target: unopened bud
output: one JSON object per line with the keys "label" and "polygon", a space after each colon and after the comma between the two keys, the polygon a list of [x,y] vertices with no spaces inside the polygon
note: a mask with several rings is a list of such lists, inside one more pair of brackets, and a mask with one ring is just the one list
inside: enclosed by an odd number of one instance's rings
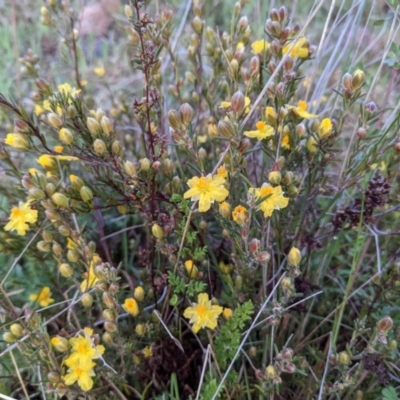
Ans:
{"label": "unopened bud", "polygon": [[85,308],[88,308],[92,306],[93,302],[93,298],[91,294],[87,293],[86,293],[82,296],[81,301],[81,302]]}
{"label": "unopened bud", "polygon": [[352,78],[351,74],[347,73],[346,72],[343,76],[342,80],[342,84],[344,88],[351,92],[353,89],[352,82]]}
{"label": "unopened bud", "polygon": [[49,243],[45,241],[39,241],[37,244],[37,248],[39,251],[46,252],[50,252],[51,250],[51,243]]}
{"label": "unopened bud", "polygon": [[189,278],[193,279],[197,277],[198,275],[198,269],[196,265],[194,264],[192,260],[187,260],[184,265]]}
{"label": "unopened bud", "polygon": [[337,360],[340,364],[345,365],[346,365],[350,364],[351,360],[350,356],[347,352],[343,351],[344,352],[340,352],[337,356]]}
{"label": "unopened bud", "polygon": [[124,164],[124,167],[125,171],[127,174],[132,176],[136,174],[136,169],[132,162],[128,161],[127,160]]}
{"label": "unopened bud", "polygon": [[143,324],[138,324],[137,326],[136,324],[135,331],[138,336],[143,336],[145,332],[145,329]]}
{"label": "unopened bud", "polygon": [[90,132],[93,136],[97,136],[100,135],[101,131],[102,131],[101,126],[98,121],[94,118],[92,117],[88,117],[87,120],[87,126]]}
{"label": "unopened bud", "polygon": [[288,260],[289,264],[296,267],[299,266],[300,263],[302,258],[300,250],[293,246],[288,255]]}
{"label": "unopened bud", "polygon": [[380,332],[385,333],[386,333],[392,328],[393,324],[393,320],[389,316],[385,316],[377,323],[377,327]]}
{"label": "unopened bud", "polygon": [[122,154],[123,148],[123,147],[120,141],[117,140],[113,142],[111,148],[113,153],[118,156]]}
{"label": "unopened bud", "polygon": [[108,332],[113,333],[117,331],[117,324],[113,322],[109,321],[106,321],[104,324],[104,329]]}
{"label": "unopened bud", "polygon": [[71,266],[70,265],[66,263],[61,263],[59,267],[59,271],[62,276],[66,278],[70,278],[73,274],[73,270]]}
{"label": "unopened bud", "polygon": [[47,115],[47,117],[48,121],[51,126],[55,128],[60,128],[63,124],[63,122],[61,118],[56,114],[52,112]]}
{"label": "unopened bud", "polygon": [[352,78],[351,83],[354,90],[357,90],[361,88],[365,81],[365,75],[363,71],[361,70],[356,70],[352,76]]}
{"label": "unopened bud", "polygon": [[195,16],[192,22],[192,26],[197,35],[200,35],[202,32],[203,27],[203,23],[201,19],[197,16]]}
{"label": "unopened bud", "polygon": [[108,135],[113,131],[113,127],[108,117],[104,116],[101,119],[100,124],[103,131],[106,135]]}
{"label": "unopened bud", "polygon": [[69,200],[68,199],[64,194],[57,192],[51,196],[52,200],[56,205],[60,207],[67,208],[69,204]]}
{"label": "unopened bud", "polygon": [[68,250],[67,253],[67,259],[71,262],[77,262],[79,259],[80,258],[79,253],[73,250]]}
{"label": "unopened bud", "polygon": [[284,277],[281,281],[281,283],[280,284],[283,289],[289,289],[292,285],[292,281],[290,277]]}
{"label": "unopened bud", "polygon": [[178,131],[181,129],[182,123],[181,116],[180,112],[179,112],[175,110],[170,110],[168,113],[168,121],[170,126],[174,129]]}
{"label": "unopened bud", "polygon": [[225,137],[229,139],[233,137],[235,134],[234,128],[231,122],[230,121],[222,120],[218,122],[218,131],[220,135]]}
{"label": "unopened bud", "polygon": [[96,153],[100,155],[103,155],[106,151],[106,145],[104,141],[100,139],[96,139],[93,144],[93,147]]}
{"label": "unopened bud", "polygon": [[138,301],[140,302],[144,300],[145,294],[143,287],[139,286],[135,288],[134,293],[134,298]]}
{"label": "unopened bud", "polygon": [[68,145],[72,144],[74,140],[74,136],[72,132],[67,128],[61,128],[59,132],[59,140],[64,144]]}
{"label": "unopened bud", "polygon": [[17,337],[13,334],[10,332],[5,332],[3,335],[3,340],[8,343],[13,343],[17,341]]}
{"label": "unopened bud", "polygon": [[270,365],[266,368],[265,372],[266,378],[271,379],[273,379],[277,377],[278,376],[278,372],[276,368],[272,365]]}
{"label": "unopened bud", "polygon": [[259,251],[260,247],[260,240],[254,238],[250,241],[249,245],[249,249],[251,253],[255,254]]}
{"label": "unopened bud", "polygon": [[62,225],[58,227],[58,230],[61,235],[67,237],[71,235],[71,229],[64,225]]}
{"label": "unopened bud", "polygon": [[234,281],[235,287],[240,290],[243,284],[243,279],[241,275],[236,275]]}
{"label": "unopened bud", "polygon": [[80,190],[80,195],[83,201],[86,202],[90,202],[93,198],[93,193],[90,188],[86,186],[82,186]]}
{"label": "unopened bud", "polygon": [[240,114],[243,112],[245,105],[245,98],[242,92],[240,91],[238,91],[234,93],[231,99],[231,107],[234,112],[238,114]]}
{"label": "unopened bud", "polygon": [[10,327],[10,329],[11,333],[17,337],[22,337],[23,335],[23,328],[21,324],[17,323],[13,323]]}
{"label": "unopened bud", "polygon": [[151,163],[149,159],[148,158],[144,158],[140,160],[140,169],[143,171],[148,171],[150,169],[151,165]]}
{"label": "unopened bud", "polygon": [[273,185],[277,185],[281,182],[282,176],[280,171],[272,171],[268,174],[268,178],[269,182]]}
{"label": "unopened bud", "polygon": [[103,310],[103,318],[107,321],[115,321],[117,316],[115,309],[109,309],[111,308]]}
{"label": "unopened bud", "polygon": [[29,189],[28,193],[29,199],[38,200],[42,200],[46,198],[46,196],[45,192],[40,189],[34,187],[30,189]]}
{"label": "unopened bud", "polygon": [[365,105],[365,109],[369,112],[371,113],[376,111],[377,110],[377,106],[375,102],[371,101],[369,102]]}
{"label": "unopened bud", "polygon": [[159,225],[157,224],[153,224],[152,229],[152,231],[153,237],[154,235],[157,239],[161,239],[165,236],[163,228]]}
{"label": "unopened bud", "polygon": [[244,16],[240,18],[237,25],[238,31],[241,32],[245,30],[249,25],[248,18],[245,16]]}
{"label": "unopened bud", "polygon": [[40,92],[47,96],[48,96],[52,95],[52,91],[50,86],[49,83],[44,80],[45,79],[38,78],[35,82]]}
{"label": "unopened bud", "polygon": [[182,122],[185,126],[189,126],[189,125],[191,122],[193,115],[193,108],[187,103],[185,103],[180,106],[179,111],[181,118]]}
{"label": "unopened bud", "polygon": [[270,253],[266,252],[268,251],[262,251],[264,252],[260,252],[257,256],[257,261],[264,264],[268,263],[270,261],[271,257]]}

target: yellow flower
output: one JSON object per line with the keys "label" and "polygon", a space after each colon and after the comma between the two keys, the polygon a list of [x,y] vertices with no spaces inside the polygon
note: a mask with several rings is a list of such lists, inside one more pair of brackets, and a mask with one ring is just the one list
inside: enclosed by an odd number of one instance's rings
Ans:
{"label": "yellow flower", "polygon": [[288,255],[288,261],[290,265],[295,266],[297,267],[300,263],[302,258],[301,253],[299,249],[295,247],[292,247]]}
{"label": "yellow flower", "polygon": [[153,351],[151,346],[146,346],[142,351],[143,354],[145,358],[149,358],[153,356]]}
{"label": "yellow flower", "polygon": [[35,104],[34,109],[35,115],[39,116],[41,114],[45,112],[45,109],[39,104]]}
{"label": "yellow flower", "polygon": [[220,261],[219,264],[219,268],[223,274],[229,274],[233,268],[232,264],[226,264],[222,261]]}
{"label": "yellow flower", "polygon": [[83,368],[80,366],[75,365],[69,369],[67,374],[63,376],[64,383],[68,386],[73,385],[76,381],[80,388],[84,391],[89,391],[93,386],[93,381],[91,377],[96,375],[95,374],[92,368],[96,365],[93,361],[88,364],[88,368]]}
{"label": "yellow flower", "polygon": [[264,39],[260,39],[262,40],[254,41],[251,45],[251,47],[254,54],[261,54],[265,52],[270,48],[270,44],[266,41]]}
{"label": "yellow flower", "polygon": [[317,115],[308,113],[307,110],[307,108],[308,106],[306,101],[302,101],[300,100],[297,107],[295,106],[288,105],[285,107],[289,110],[292,110],[299,118],[308,119],[315,118],[319,116]]}
{"label": "yellow flower", "polygon": [[310,153],[315,153],[317,150],[318,146],[318,142],[314,136],[310,136],[308,140],[306,145],[307,149]]}
{"label": "yellow flower", "polygon": [[93,71],[97,76],[102,77],[105,75],[105,71],[104,67],[95,67],[93,70]]}
{"label": "yellow flower", "polygon": [[216,305],[212,305],[207,293],[200,293],[198,296],[198,303],[193,303],[193,306],[185,309],[184,313],[184,317],[190,319],[189,323],[193,324],[193,332],[196,333],[201,329],[207,327],[211,329],[215,329],[217,325],[217,320],[219,315],[223,312],[223,308]]}
{"label": "yellow flower", "polygon": [[53,303],[55,300],[51,298],[51,291],[49,287],[45,287],[38,293],[32,294],[29,296],[29,300],[33,302],[37,302],[42,307],[46,307]]}
{"label": "yellow flower", "polygon": [[223,313],[223,317],[226,319],[228,319],[232,317],[233,316],[233,312],[232,309],[228,308],[224,308]]}
{"label": "yellow flower", "polygon": [[217,171],[217,175],[218,175],[225,179],[227,178],[228,172],[225,166],[224,165],[220,167],[219,167]]}
{"label": "yellow flower", "polygon": [[5,144],[20,150],[24,150],[28,148],[29,146],[29,142],[26,137],[25,135],[16,133],[8,133],[6,138],[5,140]]}
{"label": "yellow flower", "polygon": [[65,359],[64,364],[71,368],[79,367],[83,369],[91,369],[92,361],[93,359],[97,359],[104,353],[105,349],[103,345],[94,346],[91,339],[89,334],[91,330],[87,331],[84,330],[84,336],[79,335],[77,337],[69,339],[69,343],[71,347],[71,353],[69,357]]}
{"label": "yellow flower", "polygon": [[189,278],[193,279],[197,277],[198,273],[198,269],[196,265],[193,262],[193,260],[187,260],[185,263],[185,268]]}
{"label": "yellow flower", "polygon": [[257,130],[251,131],[246,131],[245,130],[244,135],[251,138],[255,138],[259,141],[260,141],[269,137],[273,135],[274,133],[274,128],[263,121],[256,122],[256,126]]}
{"label": "yellow flower", "polygon": [[213,175],[209,174],[206,176],[198,177],[194,177],[188,180],[188,186],[191,188],[183,194],[185,199],[191,198],[192,201],[196,201],[199,200],[199,211],[204,212],[208,211],[215,200],[219,202],[224,201],[229,194],[229,191],[224,187],[225,179],[219,175]]}
{"label": "yellow flower", "polygon": [[[306,58],[309,56],[309,52],[307,40],[304,36],[296,41],[293,47],[290,52],[290,56],[294,58]],[[283,55],[287,55],[286,54],[289,50],[293,44],[292,41],[285,46],[282,50]]]}
{"label": "yellow flower", "polygon": [[72,95],[70,96],[75,97],[75,95],[80,93],[82,91],[71,87],[71,85],[67,83],[63,83],[65,84],[58,85],[58,89],[59,93],[65,96],[68,95]]}
{"label": "yellow flower", "polygon": [[318,133],[321,139],[325,139],[329,137],[331,134],[333,129],[331,120],[328,118],[326,118],[321,121],[321,122],[318,129]]}
{"label": "yellow flower", "polygon": [[254,194],[257,200],[264,199],[258,206],[257,208],[264,212],[264,217],[270,217],[275,209],[276,210],[286,208],[289,202],[289,199],[283,196],[282,188],[279,186],[273,187],[267,183],[264,183],[261,188],[249,188],[250,193]]}
{"label": "yellow flower", "polygon": [[56,160],[63,161],[73,161],[80,160],[76,157],[72,156],[65,156],[59,155],[55,156],[49,155],[41,155],[36,161],[44,168],[49,169],[53,169],[57,167],[57,163]]}
{"label": "yellow flower", "polygon": [[285,149],[289,149],[291,148],[290,143],[290,139],[289,135],[286,135],[282,138],[281,143],[281,147],[283,147]]}
{"label": "yellow flower", "polygon": [[278,116],[277,115],[275,108],[268,106],[265,110],[265,114],[267,123],[274,126],[276,125]]}
{"label": "yellow flower", "polygon": [[29,228],[28,224],[32,224],[36,222],[38,217],[38,211],[31,209],[30,205],[30,201],[19,204],[19,207],[15,206],[12,208],[8,224],[3,229],[7,231],[12,230],[16,230],[19,235],[24,236]]}
{"label": "yellow flower", "polygon": [[[88,290],[94,286],[99,280],[96,276],[94,272],[94,265],[92,261],[90,264],[89,270],[90,271],[85,273],[86,277],[81,283],[80,288],[82,292],[84,292]],[[71,250],[73,250],[77,251],[77,248],[75,244],[68,237],[68,246],[72,245],[71,246]]]}
{"label": "yellow flower", "polygon": [[236,207],[235,208],[232,213],[232,217],[234,221],[235,222],[240,225],[244,225],[246,223],[248,216],[248,212],[246,208],[240,205]]}
{"label": "yellow flower", "polygon": [[241,52],[241,53],[243,52],[245,48],[245,44],[242,42],[238,42],[236,48],[236,52]]}
{"label": "yellow flower", "polygon": [[63,146],[55,146],[54,149],[55,152],[58,153],[62,153],[64,148]]}
{"label": "yellow flower", "polygon": [[122,306],[126,312],[127,312],[133,316],[137,316],[139,313],[139,307],[137,301],[133,298],[127,298]]}

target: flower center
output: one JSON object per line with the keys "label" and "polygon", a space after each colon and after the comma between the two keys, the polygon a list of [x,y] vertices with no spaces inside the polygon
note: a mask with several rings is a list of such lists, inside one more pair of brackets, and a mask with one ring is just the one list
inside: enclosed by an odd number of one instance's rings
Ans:
{"label": "flower center", "polygon": [[199,190],[203,193],[207,192],[209,189],[209,183],[207,181],[206,177],[201,177],[198,182],[197,186],[198,190]]}
{"label": "flower center", "polygon": [[262,187],[261,190],[261,197],[264,197],[270,195],[273,191],[273,190],[271,186],[265,186],[267,187]]}
{"label": "flower center", "polygon": [[196,307],[196,311],[200,316],[204,316],[204,315],[206,312],[206,307],[203,305],[199,305]]}
{"label": "flower center", "polygon": [[78,353],[82,353],[86,352],[86,347],[84,343],[79,343],[76,350]]}
{"label": "flower center", "polygon": [[23,213],[19,208],[15,207],[16,208],[13,208],[12,212],[12,216],[15,218],[19,217],[23,215]]}

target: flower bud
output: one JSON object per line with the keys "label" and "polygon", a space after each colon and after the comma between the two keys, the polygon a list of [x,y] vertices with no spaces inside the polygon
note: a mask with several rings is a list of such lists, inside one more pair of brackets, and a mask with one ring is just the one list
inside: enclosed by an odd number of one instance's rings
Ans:
{"label": "flower bud", "polygon": [[280,284],[283,289],[289,289],[292,285],[292,281],[290,277],[284,277],[281,281],[281,283]]}
{"label": "flower bud", "polygon": [[70,278],[73,274],[73,270],[71,266],[70,265],[66,263],[63,263],[59,265],[59,271],[62,276],[66,278]]}
{"label": "flower bud", "polygon": [[115,302],[113,296],[109,293],[105,291],[104,291],[102,295],[102,300],[105,305],[110,308],[114,308],[115,306]]}
{"label": "flower bud", "polygon": [[71,229],[64,225],[62,225],[58,227],[58,230],[61,235],[67,237],[71,235]]}
{"label": "flower bud", "polygon": [[115,321],[117,316],[116,311],[113,309],[108,308],[108,309],[103,310],[103,318],[107,321]]}
{"label": "flower bud", "polygon": [[232,309],[228,308],[224,308],[223,313],[223,318],[227,320],[233,316],[233,312]]}
{"label": "flower bud", "polygon": [[296,267],[299,266],[300,263],[302,258],[300,250],[293,246],[288,255],[288,260],[289,264]]}
{"label": "flower bud", "polygon": [[234,280],[235,288],[239,290],[240,290],[243,284],[243,279],[241,275],[236,275]]}
{"label": "flower bud", "polygon": [[93,143],[93,147],[95,152],[100,155],[103,155],[106,151],[106,145],[104,141],[100,139],[96,139]]}
{"label": "flower bud", "polygon": [[237,114],[241,114],[243,112],[245,105],[245,98],[242,92],[240,91],[238,91],[234,93],[231,99],[231,107],[233,111]]}
{"label": "flower bud", "polygon": [[247,138],[242,138],[239,143],[239,145],[237,149],[239,153],[244,154],[249,148],[251,144],[251,141]]}
{"label": "flower bud", "polygon": [[337,360],[340,364],[345,365],[346,365],[350,364],[351,360],[350,355],[345,351],[341,352],[337,355]]}
{"label": "flower bud", "polygon": [[260,240],[254,238],[250,241],[249,246],[249,248],[250,252],[254,254],[258,253],[258,252],[260,248]]}
{"label": "flower bud", "polygon": [[225,218],[230,218],[231,216],[231,208],[230,204],[224,201],[225,202],[220,203],[219,208],[219,213]]}
{"label": "flower bud", "polygon": [[365,109],[369,112],[371,113],[376,111],[377,109],[377,104],[372,101],[369,102],[365,105]]}
{"label": "flower bud", "polygon": [[223,136],[229,139],[233,137],[235,134],[234,128],[231,122],[229,121],[222,120],[218,122],[218,133]]}
{"label": "flower bud", "polygon": [[63,337],[60,336],[56,336],[51,339],[51,343],[54,348],[58,351],[60,352],[64,352],[68,351],[69,345],[69,343],[67,339]]}
{"label": "flower bud", "polygon": [[143,287],[139,286],[135,288],[134,293],[134,298],[138,301],[140,302],[144,300],[145,294]]}
{"label": "flower bud", "polygon": [[34,187],[30,189],[29,189],[28,193],[29,199],[38,200],[42,200],[46,198],[46,196],[45,192],[40,189]]}
{"label": "flower bud", "polygon": [[71,183],[72,187],[76,190],[80,190],[81,187],[84,186],[84,183],[82,179],[75,175],[71,175],[69,176]]}
{"label": "flower bud", "polygon": [[49,124],[54,128],[60,128],[63,124],[63,122],[60,117],[56,114],[52,112],[48,114],[47,117]]}
{"label": "flower bud", "polygon": [[268,174],[268,178],[269,182],[273,185],[277,185],[281,182],[282,176],[280,171],[272,171]]}
{"label": "flower bud", "polygon": [[398,143],[395,143],[394,147],[396,152],[399,153],[400,153],[400,142],[396,142]]}
{"label": "flower bud", "polygon": [[140,169],[143,171],[148,171],[150,169],[151,165],[151,163],[149,159],[148,158],[144,158],[140,160]]}
{"label": "flower bud", "polygon": [[126,4],[124,7],[124,12],[127,18],[130,19],[132,17],[133,13],[133,11],[131,7],[129,6],[131,5]]}
{"label": "flower bud", "polygon": [[265,251],[258,253],[257,257],[256,257],[258,262],[265,264],[269,262],[271,258],[271,256],[269,252]]}
{"label": "flower bud", "polygon": [[299,189],[295,186],[294,185],[290,185],[288,188],[287,192],[289,196],[289,197],[293,198],[297,197],[299,193]]}
{"label": "flower bud", "polygon": [[100,124],[102,129],[104,133],[104,134],[108,135],[113,131],[113,127],[108,117],[104,116],[103,116],[100,121]]}
{"label": "flower bud", "polygon": [[59,131],[59,140],[64,144],[68,145],[72,144],[74,140],[74,136],[72,132],[67,128],[61,128]]}
{"label": "flower bud", "polygon": [[342,80],[342,84],[344,88],[351,92],[353,91],[352,81],[352,77],[349,73],[345,73],[343,76]]}
{"label": "flower bud", "polygon": [[126,161],[124,164],[124,167],[125,171],[127,174],[132,176],[136,174],[136,169],[134,165],[130,161]]}
{"label": "flower bud", "polygon": [[46,252],[50,252],[51,250],[51,243],[49,243],[45,241],[39,241],[37,244],[37,248],[39,251]]}
{"label": "flower bud", "polygon": [[3,340],[8,343],[13,343],[17,341],[17,337],[12,333],[10,332],[5,332],[3,335]]}
{"label": "flower bud", "polygon": [[117,327],[118,328],[116,323],[110,321],[106,321],[104,324],[104,329],[108,332],[113,333],[117,331]]}
{"label": "flower bud", "polygon": [[273,379],[277,377],[278,376],[278,372],[276,368],[272,365],[270,365],[266,368],[265,372],[266,378],[271,379]]}
{"label": "flower bud", "polygon": [[193,115],[193,110],[191,106],[187,103],[185,103],[180,106],[179,111],[181,118],[182,121],[185,126],[189,126],[189,125],[191,122]]}
{"label": "flower bud", "polygon": [[111,148],[113,153],[118,156],[122,154],[123,148],[123,147],[120,141],[117,140],[113,142]]}
{"label": "flower bud", "polygon": [[145,332],[145,329],[143,324],[138,324],[137,326],[136,324],[135,331],[138,336],[143,336]]}
{"label": "flower bud", "polygon": [[87,126],[91,134],[96,137],[97,136],[99,136],[101,132],[102,131],[101,126],[98,121],[95,118],[89,117],[87,119]]}
{"label": "flower bud", "polygon": [[377,327],[380,332],[382,333],[386,333],[391,329],[393,325],[393,321],[389,316],[385,316],[377,323]]}
{"label": "flower bud", "polygon": [[241,32],[245,30],[249,25],[248,18],[246,16],[242,16],[239,20],[237,26],[238,31]]}
{"label": "flower bud", "polygon": [[80,258],[79,253],[74,250],[68,250],[67,253],[67,259],[71,262],[77,262],[79,259]]}
{"label": "flower bud", "polygon": [[170,126],[177,131],[179,131],[181,128],[182,122],[181,118],[181,114],[178,111],[174,110],[170,110],[168,113],[168,121]]}
{"label": "flower bud", "polygon": [[109,332],[105,332],[102,336],[102,341],[104,344],[108,344],[112,343],[113,339],[111,334]]}
{"label": "flower bud", "polygon": [[203,23],[199,17],[197,16],[195,16],[192,22],[192,26],[197,35],[200,35],[202,32],[203,27]]}
{"label": "flower bud", "polygon": [[23,336],[23,329],[22,325],[18,323],[15,323],[10,326],[10,332],[15,336],[18,338]]}
{"label": "flower bud", "polygon": [[185,268],[189,278],[193,279],[197,277],[198,275],[198,269],[196,265],[194,264],[192,260],[187,260],[185,263]]}
{"label": "flower bud", "polygon": [[93,298],[91,294],[87,293],[86,293],[82,296],[81,301],[82,305],[86,308],[88,308],[92,306],[93,302]]}
{"label": "flower bud", "polygon": [[153,236],[157,238],[157,239],[161,239],[165,236],[163,228],[159,225],[157,224],[153,224],[152,228],[152,232]]}
{"label": "flower bud", "polygon": [[45,79],[38,78],[35,82],[40,92],[47,96],[48,96],[52,95],[52,91],[50,86],[49,83],[44,80]]}
{"label": "flower bud", "polygon": [[52,371],[48,373],[47,376],[48,381],[52,383],[57,383],[61,381],[61,377],[59,373],[56,371]]}
{"label": "flower bud", "polygon": [[356,70],[352,76],[351,84],[354,90],[357,90],[361,88],[365,81],[365,75],[363,71],[361,70]]}
{"label": "flower bud", "polygon": [[69,200],[64,194],[57,192],[51,196],[52,200],[56,205],[60,207],[67,208],[69,204]]}
{"label": "flower bud", "polygon": [[88,202],[90,202],[93,198],[93,193],[90,188],[86,186],[82,186],[80,190],[80,195],[82,200],[87,203]]}

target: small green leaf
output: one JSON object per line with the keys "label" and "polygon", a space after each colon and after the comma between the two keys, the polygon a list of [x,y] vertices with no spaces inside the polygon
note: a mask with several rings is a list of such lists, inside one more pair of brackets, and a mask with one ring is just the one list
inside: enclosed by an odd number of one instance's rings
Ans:
{"label": "small green leaf", "polygon": [[399,399],[393,387],[389,387],[382,390],[383,400],[399,400]]}

